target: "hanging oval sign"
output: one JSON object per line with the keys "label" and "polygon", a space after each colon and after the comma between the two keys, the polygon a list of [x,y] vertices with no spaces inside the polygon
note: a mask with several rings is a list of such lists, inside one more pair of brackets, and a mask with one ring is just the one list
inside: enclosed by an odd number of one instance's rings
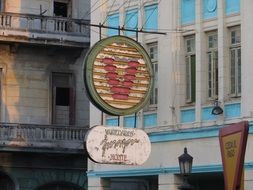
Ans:
{"label": "hanging oval sign", "polygon": [[90,157],[94,162],[106,164],[115,164],[136,165],[140,165],[144,163],[148,158],[150,154],[151,150],[151,144],[149,138],[146,133],[142,130],[138,129],[128,129],[112,126],[96,126],[91,128],[86,135],[85,140],[86,149]]}
{"label": "hanging oval sign", "polygon": [[102,39],[94,45],[88,53],[84,62],[84,80],[87,92],[90,99],[93,104],[102,111],[112,115],[126,115],[135,113],[144,107],[148,102],[151,92],[153,84],[153,73],[151,61],[145,49],[137,42],[130,38],[123,36],[116,36]]}

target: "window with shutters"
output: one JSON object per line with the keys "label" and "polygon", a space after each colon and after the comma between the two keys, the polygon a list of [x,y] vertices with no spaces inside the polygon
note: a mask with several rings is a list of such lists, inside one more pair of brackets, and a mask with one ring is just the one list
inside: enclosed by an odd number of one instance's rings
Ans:
{"label": "window with shutters", "polygon": [[186,54],[185,58],[186,68],[186,102],[189,103],[195,102],[195,98],[196,82],[196,67],[195,48],[195,36],[185,37],[185,48]]}
{"label": "window with shutters", "polygon": [[241,34],[240,27],[230,28],[230,91],[231,95],[236,97],[241,95]]}
{"label": "window with shutters", "polygon": [[207,34],[207,53],[208,71],[208,98],[213,100],[218,98],[218,51],[217,47],[218,43],[217,37],[217,33],[216,32],[214,33]]}
{"label": "window with shutters", "polygon": [[150,106],[157,106],[158,100],[158,48],[157,43],[151,43],[153,44],[148,44],[148,53],[149,53],[152,64],[154,75],[154,83],[152,92],[150,98]]}
{"label": "window with shutters", "polygon": [[74,83],[74,79],[72,74],[60,73],[53,73],[52,76],[52,88],[53,93],[52,95],[53,99],[52,104],[53,102],[52,118],[52,122],[53,124],[72,125],[75,123],[75,94]]}

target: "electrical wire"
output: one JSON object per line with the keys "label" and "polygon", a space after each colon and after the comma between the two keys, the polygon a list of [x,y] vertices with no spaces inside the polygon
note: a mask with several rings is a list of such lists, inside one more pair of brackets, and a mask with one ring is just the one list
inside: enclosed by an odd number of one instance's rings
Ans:
{"label": "electrical wire", "polygon": [[114,5],[116,1],[117,0],[114,0],[108,12],[107,13],[107,14],[103,23],[102,24],[102,25],[106,23],[105,22],[108,20],[109,16],[108,18],[108,13],[110,13],[112,8]]}
{"label": "electrical wire", "polygon": [[107,0],[101,4],[93,10],[90,11],[87,16],[91,14],[101,7],[109,1],[110,0]]}
{"label": "electrical wire", "polygon": [[159,0],[159,1],[156,8],[152,10],[152,12],[143,24],[141,28],[141,31],[143,29],[146,24],[153,14],[156,9],[158,9],[158,7],[161,2],[161,0]]}
{"label": "electrical wire", "polygon": [[126,3],[129,3],[129,5],[131,0],[126,0],[128,1],[124,1],[120,7],[119,6],[118,10],[123,7]]}
{"label": "electrical wire", "polygon": [[[127,11],[129,9],[130,5],[130,0],[128,0],[128,5],[126,9]],[[126,24],[124,19],[124,23],[122,27],[125,27]]]}
{"label": "electrical wire", "polygon": [[[100,35],[100,33],[95,30],[91,28],[90,29],[90,30]],[[107,35],[102,33],[101,31],[101,36],[106,37],[107,37]]]}
{"label": "electrical wire", "polygon": [[[124,23],[123,27],[124,29],[125,25],[127,25],[130,20],[131,22],[131,20],[135,15],[133,12],[131,16],[129,17],[131,18],[127,18],[129,19],[125,22],[127,23]],[[135,26],[136,27],[129,27],[129,29],[132,29],[137,28],[138,24],[138,19],[137,22]],[[137,13],[138,15],[138,12]]]}
{"label": "electrical wire", "polygon": [[[131,0],[126,0],[128,1],[123,1],[123,2],[119,7],[117,10],[118,12],[127,2],[129,7],[130,3]],[[106,18],[102,25],[104,25],[107,20],[109,19],[109,15],[112,7],[111,6],[110,11],[108,11]],[[115,2],[115,1],[114,0],[114,2]],[[113,2],[113,4],[114,4],[114,3]]]}
{"label": "electrical wire", "polygon": [[[90,10],[92,10],[93,7],[100,1],[98,0],[90,8],[90,9],[84,13],[84,15],[81,18],[83,19],[84,18],[89,15],[88,13],[89,13]],[[88,15],[87,15],[88,14]]]}
{"label": "electrical wire", "polygon": [[[156,31],[159,33],[175,33],[188,32],[193,31],[195,30],[191,30],[173,29],[157,29]],[[152,16],[154,12],[157,8],[155,10],[154,8],[152,12],[149,16],[145,21],[143,25],[139,31],[137,27],[136,25],[135,27],[137,32],[145,31],[143,29],[145,25],[151,17]],[[126,24],[130,21],[135,14],[132,14],[130,18],[126,21],[122,27],[119,26],[117,29],[120,30],[124,30],[124,28]],[[123,1],[123,2],[117,10],[118,10],[122,7],[127,3],[128,3],[127,9],[129,8],[131,0],[126,0],[128,1]],[[105,1],[89,13],[90,14],[102,6],[110,0],[107,0]],[[107,17],[105,21],[103,22],[102,27],[103,25],[106,29],[108,27],[103,24],[108,20],[108,14]],[[100,1],[98,0],[97,0],[91,7],[91,8],[96,6],[95,5]],[[110,11],[108,13],[110,12],[112,8],[116,1],[117,0],[114,0],[114,1],[111,7],[110,6]],[[100,27],[99,25],[95,26],[94,24],[87,24],[94,27]],[[126,29],[136,30],[134,28],[125,28]],[[158,5],[161,3],[161,0],[159,0]],[[103,36],[107,36],[105,35],[103,34]],[[115,29],[116,31],[116,26]],[[93,31],[95,32],[94,29]],[[134,30],[133,32],[135,32]],[[138,22],[137,23],[138,25]],[[162,32],[159,32],[160,31]]]}

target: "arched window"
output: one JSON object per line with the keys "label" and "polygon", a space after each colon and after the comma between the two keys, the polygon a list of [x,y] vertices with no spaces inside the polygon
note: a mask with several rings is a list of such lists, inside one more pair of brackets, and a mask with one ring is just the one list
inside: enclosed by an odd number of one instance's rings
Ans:
{"label": "arched window", "polygon": [[15,185],[13,181],[12,181],[10,177],[5,174],[0,172],[0,189],[3,190],[15,190]]}
{"label": "arched window", "polygon": [[64,182],[56,182],[52,183],[44,185],[38,189],[36,190],[86,190],[82,188],[81,188],[76,185]]}

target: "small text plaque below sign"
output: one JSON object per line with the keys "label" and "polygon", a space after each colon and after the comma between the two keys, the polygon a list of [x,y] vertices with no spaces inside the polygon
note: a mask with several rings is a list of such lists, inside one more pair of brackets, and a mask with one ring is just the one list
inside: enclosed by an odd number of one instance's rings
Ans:
{"label": "small text plaque below sign", "polygon": [[232,125],[231,126],[220,129],[219,134],[220,145],[223,165],[224,170],[225,190],[243,190],[243,186],[241,182],[243,177],[243,173],[244,159],[246,148],[248,133],[249,128],[248,126],[248,122],[244,121],[244,122],[237,123]]}
{"label": "small text plaque below sign", "polygon": [[150,154],[151,150],[151,144],[149,138],[145,132],[139,129],[127,129],[118,127],[106,126],[96,126],[92,128],[87,134],[85,139],[86,143],[86,148],[90,158],[95,162],[99,163],[108,164],[114,164],[135,165],[140,165],[144,163],[148,158]]}

